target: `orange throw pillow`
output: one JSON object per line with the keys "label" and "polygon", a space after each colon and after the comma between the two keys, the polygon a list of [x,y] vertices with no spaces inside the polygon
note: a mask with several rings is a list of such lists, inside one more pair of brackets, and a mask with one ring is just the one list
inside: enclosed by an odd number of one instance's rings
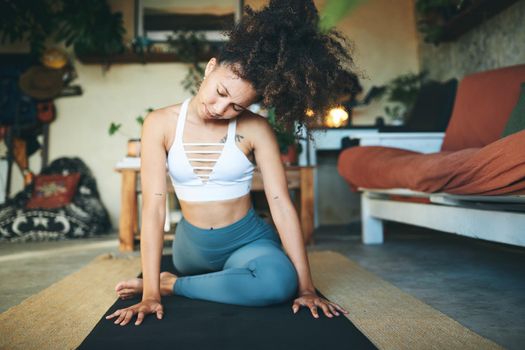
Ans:
{"label": "orange throw pillow", "polygon": [[36,175],[34,180],[32,196],[26,205],[26,208],[33,209],[38,208],[49,209],[62,207],[70,203],[76,191],[80,177],[80,173],[77,172],[66,175],[55,174],[45,175]]}

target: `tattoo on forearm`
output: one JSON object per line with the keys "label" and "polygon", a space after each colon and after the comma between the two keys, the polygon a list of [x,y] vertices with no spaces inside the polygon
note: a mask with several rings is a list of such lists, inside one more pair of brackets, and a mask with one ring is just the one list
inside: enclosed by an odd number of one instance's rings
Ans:
{"label": "tattoo on forearm", "polygon": [[275,196],[275,197],[272,198],[274,199],[279,199],[279,196]]}
{"label": "tattoo on forearm", "polygon": [[163,193],[155,193],[156,196],[163,196]]}

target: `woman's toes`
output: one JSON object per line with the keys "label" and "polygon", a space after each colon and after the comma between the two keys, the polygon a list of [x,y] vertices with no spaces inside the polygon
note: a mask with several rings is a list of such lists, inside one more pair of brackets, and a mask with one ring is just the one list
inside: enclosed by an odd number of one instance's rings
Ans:
{"label": "woman's toes", "polygon": [[160,275],[160,279],[161,295],[165,296],[172,295],[173,293],[173,284],[175,283],[177,276],[169,272],[161,272]]}
{"label": "woman's toes", "polygon": [[164,279],[175,276],[175,275],[169,272],[165,271],[160,273],[160,278],[163,279]]}
{"label": "woman's toes", "polygon": [[125,281],[120,281],[115,287],[115,291],[117,291],[117,292],[121,289],[123,288],[123,283],[124,285]]}
{"label": "woman's toes", "polygon": [[117,284],[115,288],[117,294],[128,293],[136,294],[137,293],[141,293],[143,288],[143,286],[142,279],[138,278],[134,278],[126,281],[122,281]]}

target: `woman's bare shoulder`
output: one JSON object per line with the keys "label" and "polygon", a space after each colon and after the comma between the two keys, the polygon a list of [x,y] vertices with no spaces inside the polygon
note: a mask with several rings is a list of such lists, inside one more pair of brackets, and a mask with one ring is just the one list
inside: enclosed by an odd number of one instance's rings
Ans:
{"label": "woman's bare shoulder", "polygon": [[269,123],[267,118],[263,116],[256,113],[246,110],[239,116],[238,122],[237,133],[241,134],[250,144],[250,149],[254,149],[258,146],[264,146],[267,140],[271,140],[271,137],[267,137],[272,133],[272,129]]}
{"label": "woman's bare shoulder", "polygon": [[251,110],[245,110],[242,114],[238,116],[238,127],[247,131],[251,133],[257,134],[258,131],[261,131],[261,128],[265,128],[269,125],[266,117],[250,111]]}
{"label": "woman's bare shoulder", "polygon": [[166,126],[166,123],[171,124],[175,121],[175,123],[178,119],[178,116],[180,111],[181,103],[175,104],[159,108],[152,111],[148,113],[146,119],[150,119],[151,124],[162,126]]}
{"label": "woman's bare shoulder", "polygon": [[144,121],[143,129],[143,133],[146,132],[154,137],[154,139],[161,140],[165,147],[166,147],[175,132],[181,105],[183,105],[180,103],[159,108],[149,112]]}

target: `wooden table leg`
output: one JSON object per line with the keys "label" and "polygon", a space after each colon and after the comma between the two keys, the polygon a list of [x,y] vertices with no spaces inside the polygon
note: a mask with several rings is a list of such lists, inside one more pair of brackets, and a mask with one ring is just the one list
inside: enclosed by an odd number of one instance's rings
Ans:
{"label": "wooden table leg", "polygon": [[134,223],[136,218],[134,212],[137,208],[136,185],[136,180],[137,176],[135,170],[122,170],[121,208],[119,223],[119,251],[134,251]]}
{"label": "wooden table leg", "polygon": [[302,167],[300,171],[300,187],[301,209],[300,213],[301,219],[301,224],[304,237],[304,241],[306,245],[313,243],[314,217],[314,199],[313,176],[313,167]]}

